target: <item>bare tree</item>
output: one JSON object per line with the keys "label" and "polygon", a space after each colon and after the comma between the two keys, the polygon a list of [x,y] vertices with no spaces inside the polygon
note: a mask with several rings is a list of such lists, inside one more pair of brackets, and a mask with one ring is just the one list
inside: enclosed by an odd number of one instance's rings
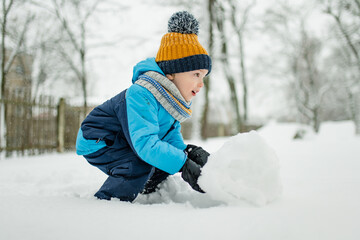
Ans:
{"label": "bare tree", "polygon": [[343,51],[350,53],[346,56],[345,60],[348,64],[342,68],[342,71],[351,73],[349,78],[343,77],[346,82],[348,99],[349,99],[349,108],[351,113],[351,117],[355,124],[356,128],[356,134],[360,134],[360,62],[360,49],[359,42],[360,38],[358,30],[360,26],[360,0],[338,0],[336,1],[323,1],[325,6],[325,12],[332,17],[340,33],[338,39]]}
{"label": "bare tree", "polygon": [[[10,0],[8,3],[6,0],[2,0],[2,14],[1,19],[2,17],[1,26],[1,89],[0,98],[4,97],[6,82],[6,76],[15,58],[19,52],[19,50],[23,42],[25,34],[28,29],[28,25],[33,19],[33,15],[27,14],[25,21],[22,25],[22,27],[19,32],[14,31],[13,36],[10,36],[9,35],[8,23],[10,11],[11,11],[14,5],[14,0]],[[6,38],[10,38],[13,37],[13,41],[14,43],[9,55],[7,57],[7,45]]]}
{"label": "bare tree", "polygon": [[331,87],[331,81],[322,81],[326,75],[322,73],[318,62],[322,44],[319,40],[314,37],[310,37],[302,23],[301,40],[299,48],[299,53],[298,57],[294,63],[293,72],[296,79],[295,86],[296,91],[295,94],[298,111],[299,111],[306,122],[311,124],[315,132],[319,131],[321,120],[320,112],[322,107],[324,96]]}
{"label": "bare tree", "polygon": [[4,93],[5,83],[5,78],[6,74],[5,70],[6,60],[6,44],[5,40],[7,29],[8,20],[9,14],[14,3],[14,0],[10,0],[8,3],[6,0],[2,0],[2,7],[1,36],[1,83],[1,87],[0,98],[2,98]]}
{"label": "bare tree", "polygon": [[84,117],[87,112],[88,102],[87,104],[88,92],[88,71],[87,67],[88,53],[88,31],[87,24],[92,16],[95,12],[101,0],[86,1],[84,0],[73,0],[69,1],[59,0],[52,0],[50,4],[47,2],[33,0],[33,3],[47,10],[55,16],[60,24],[61,30],[60,34],[62,35],[63,39],[57,43],[57,52],[61,55],[62,59],[66,62],[80,84],[83,100],[83,111]]}
{"label": "bare tree", "polygon": [[237,132],[240,132],[242,127],[242,120],[241,120],[238,96],[236,88],[236,82],[230,67],[228,48],[228,39],[226,35],[226,15],[224,7],[222,3],[218,1],[216,4],[216,26],[219,31],[221,46],[221,51],[220,60],[223,67],[223,71],[228,83],[230,92],[230,97],[233,108],[235,113],[236,123],[235,125]]}
{"label": "bare tree", "polygon": [[[214,61],[219,60],[221,63],[224,74],[229,86],[231,103],[233,107],[235,115],[235,123],[234,125],[237,132],[241,132],[243,125],[243,120],[247,121],[248,115],[248,89],[246,75],[246,68],[244,50],[244,40],[245,30],[250,11],[255,5],[255,0],[248,4],[241,3],[232,0],[222,1],[213,0],[208,3],[209,11],[209,51]],[[243,117],[240,113],[240,103],[237,91],[237,85],[236,78],[231,67],[231,59],[233,51],[229,52],[229,44],[231,44],[231,37],[228,33],[233,30],[238,40],[238,44],[235,46],[231,45],[231,48],[238,48],[239,53],[237,57],[239,58],[241,73],[239,77],[243,92],[242,101],[243,111]],[[203,115],[202,128],[204,133],[207,126],[204,116],[210,100],[206,97]],[[217,41],[219,41],[220,47],[220,55],[218,59],[214,53],[213,47]],[[215,36],[213,27],[214,23],[218,31],[218,37]],[[240,7],[241,4],[244,4],[244,7]],[[210,88],[204,90],[209,91]]]}
{"label": "bare tree", "polygon": [[242,12],[238,4],[238,1],[228,0],[230,5],[231,13],[230,13],[232,25],[238,38],[239,46],[239,54],[241,74],[241,80],[243,92],[243,98],[242,96],[243,104],[243,119],[245,123],[248,119],[248,87],[247,80],[246,67],[245,61],[246,61],[244,49],[245,49],[244,38],[246,27],[251,9],[256,5],[256,0],[253,1],[249,4],[245,6]]}
{"label": "bare tree", "polygon": [[[86,30],[87,32],[86,24],[91,16],[94,12],[100,0],[93,1],[91,5],[87,5],[86,1],[81,0],[69,2],[69,6],[63,2],[59,2],[56,0],[52,1],[55,14],[56,16],[61,23],[63,29],[67,35],[77,56],[76,59],[72,57],[70,52],[63,46],[60,43],[59,48],[61,54],[75,74],[80,82],[83,95],[83,105],[84,117],[87,112],[87,106],[88,88],[87,90],[88,79],[86,66],[87,50],[87,44],[86,46],[87,37]],[[76,15],[74,17],[78,20],[74,22],[74,19],[65,16],[62,12],[69,10],[70,7]],[[76,23],[76,29],[73,29],[70,25],[74,26]]]}
{"label": "bare tree", "polygon": [[[33,19],[33,14],[26,14],[25,21],[19,25],[21,26],[20,30],[15,28],[10,30],[9,25],[10,14],[12,10],[18,8],[17,4],[19,5],[24,3],[13,0],[8,1],[4,0],[2,1],[1,22],[1,66],[0,70],[1,74],[1,82],[0,99],[3,99],[5,96],[5,92],[7,84],[7,75],[15,59],[19,53],[22,43],[23,45],[24,37],[28,29],[28,26]],[[6,106],[3,101],[1,101],[0,108],[0,146],[2,147],[6,145],[5,134],[6,136],[6,115],[7,113]],[[8,46],[8,41],[11,41],[11,50]]]}
{"label": "bare tree", "polygon": [[308,29],[307,22],[308,16],[312,10],[311,6],[299,8],[295,9],[286,2],[281,2],[279,5],[280,8],[275,12],[271,10],[267,12],[267,29],[272,32],[274,35],[284,47],[281,57],[287,62],[286,66],[288,73],[293,81],[289,86],[295,105],[297,112],[297,121],[311,125],[316,133],[319,130],[320,124],[323,120],[320,113],[323,111],[324,98],[328,91],[332,88],[333,82],[326,78],[325,69],[322,69],[321,62],[321,54],[323,42],[312,34]]}
{"label": "bare tree", "polygon": [[[40,94],[51,94],[47,88],[45,87],[51,85],[52,82],[59,82],[66,83],[71,76],[70,74],[72,70],[60,55],[58,52],[58,46],[64,41],[57,27],[56,23],[57,19],[51,19],[51,15],[42,12],[37,18],[34,27],[35,32],[34,36],[25,43],[31,53],[33,60],[32,96],[32,100],[36,100]],[[45,19],[47,20],[46,24],[44,23]]]}
{"label": "bare tree", "polygon": [[[204,80],[205,99],[201,118],[201,136],[204,140],[208,138],[208,123],[209,119],[208,118],[209,108],[210,102],[209,95],[211,84],[211,78],[209,74]],[[207,13],[208,11],[208,52],[211,58],[214,54],[214,22],[215,16],[214,10],[215,0],[208,0]]]}

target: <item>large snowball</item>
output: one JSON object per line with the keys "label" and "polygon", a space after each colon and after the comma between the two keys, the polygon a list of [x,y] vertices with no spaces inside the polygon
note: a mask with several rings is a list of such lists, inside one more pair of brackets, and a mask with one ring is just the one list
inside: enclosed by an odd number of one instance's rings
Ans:
{"label": "large snowball", "polygon": [[244,200],[259,206],[263,205],[273,200],[278,197],[282,190],[279,171],[279,164],[278,159],[274,151],[257,132],[253,131],[247,133],[239,134],[231,138],[216,152],[211,154],[207,164],[203,167],[201,175],[198,182],[201,187],[211,198],[230,204],[237,203]]}

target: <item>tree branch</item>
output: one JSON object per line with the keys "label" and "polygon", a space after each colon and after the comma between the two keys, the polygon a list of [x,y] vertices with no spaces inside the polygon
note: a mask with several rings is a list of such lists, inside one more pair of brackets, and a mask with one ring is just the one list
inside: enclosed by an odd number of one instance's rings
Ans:
{"label": "tree branch", "polygon": [[357,7],[358,7],[358,11],[360,11],[360,1],[358,0],[353,0]]}
{"label": "tree branch", "polygon": [[360,68],[360,61],[359,54],[351,39],[349,35],[346,31],[342,23],[341,18],[341,12],[338,13],[340,14],[335,14],[332,10],[331,6],[329,4],[325,12],[330,15],[334,18],[343,36],[345,37],[346,41],[354,55],[356,55],[355,56]]}
{"label": "tree branch", "polygon": [[84,22],[88,21],[87,20],[95,10],[97,7],[100,1],[101,0],[97,0],[93,5],[93,6],[89,8],[89,10],[86,14],[84,18]]}
{"label": "tree branch", "polygon": [[13,5],[14,1],[15,0],[10,0],[9,4],[6,8],[5,4],[6,4],[5,2],[7,1],[3,0],[3,6],[5,19],[10,10]]}
{"label": "tree branch", "polygon": [[19,49],[23,42],[25,34],[28,29],[29,28],[27,28],[29,24],[34,18],[34,16],[32,15],[28,15],[26,19],[26,21],[21,32],[20,33],[20,37],[19,37],[17,42],[10,55],[7,62],[6,63],[4,69],[4,71],[6,74],[9,70],[13,62],[19,51]]}
{"label": "tree branch", "polygon": [[82,76],[80,71],[77,69],[76,65],[72,59],[66,52],[63,47],[59,44],[60,51],[59,51],[69,65],[70,67],[75,73],[79,80],[80,80]]}
{"label": "tree branch", "polygon": [[67,21],[62,15],[60,12],[61,7],[59,5],[56,1],[57,0],[53,0],[53,4],[55,9],[55,13],[58,18],[60,21],[64,29],[67,33],[75,49],[78,51],[80,50],[80,47],[76,40],[75,36],[74,35],[71,31]]}

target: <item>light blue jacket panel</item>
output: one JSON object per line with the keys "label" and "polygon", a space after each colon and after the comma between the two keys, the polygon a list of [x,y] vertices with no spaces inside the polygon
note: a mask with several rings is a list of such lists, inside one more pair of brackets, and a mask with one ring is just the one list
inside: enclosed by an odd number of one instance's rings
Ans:
{"label": "light blue jacket panel", "polygon": [[126,91],[126,101],[128,120],[128,126],[132,144],[139,157],[151,165],[171,174],[178,172],[184,164],[187,157],[183,150],[186,148],[180,130],[180,123],[175,120],[161,105],[155,98],[150,91],[139,85],[134,84]]}
{"label": "light blue jacket panel", "polygon": [[87,155],[97,151],[106,146],[106,145],[105,141],[94,140],[90,139],[86,139],[83,137],[83,133],[81,127],[78,132],[77,138],[76,141],[76,153],[79,155]]}

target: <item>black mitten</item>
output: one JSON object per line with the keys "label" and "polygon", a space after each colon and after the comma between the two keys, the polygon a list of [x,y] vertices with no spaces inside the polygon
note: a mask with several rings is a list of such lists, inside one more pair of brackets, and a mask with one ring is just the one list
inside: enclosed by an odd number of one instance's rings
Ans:
{"label": "black mitten", "polygon": [[198,146],[188,144],[185,150],[185,151],[190,159],[194,161],[194,162],[198,164],[202,167],[205,165],[208,159],[208,157],[210,154],[202,148]]}
{"label": "black mitten", "polygon": [[151,177],[146,183],[143,192],[142,190],[142,194],[149,194],[154,192],[158,189],[158,185],[164,181],[169,175],[169,174],[157,168],[156,167],[154,173]]}
{"label": "black mitten", "polygon": [[201,173],[201,166],[190,159],[188,158],[185,163],[180,172],[182,172],[181,177],[195,190],[201,193],[205,193],[200,187],[197,182],[199,177]]}

